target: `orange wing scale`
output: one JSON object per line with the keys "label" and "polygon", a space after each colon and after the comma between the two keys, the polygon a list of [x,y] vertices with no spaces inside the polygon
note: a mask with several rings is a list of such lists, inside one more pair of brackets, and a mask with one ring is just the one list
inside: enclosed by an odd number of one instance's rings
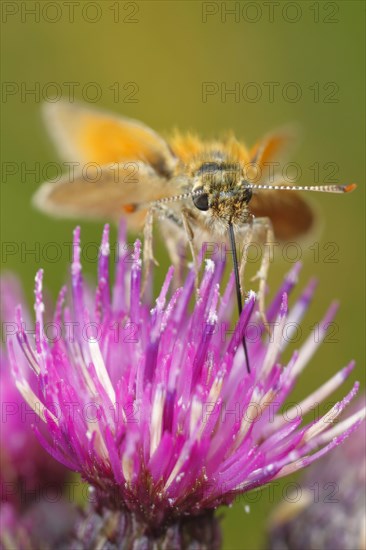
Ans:
{"label": "orange wing scale", "polygon": [[280,133],[270,135],[258,142],[250,151],[250,160],[261,167],[266,163],[280,156],[288,149],[290,144],[294,141],[294,135],[291,135],[290,132],[278,132]]}
{"label": "orange wing scale", "polygon": [[157,163],[160,151],[156,146],[156,140],[153,136],[148,134],[144,128],[123,126],[115,121],[91,120],[80,130],[78,137],[80,147],[84,152],[85,158],[102,165],[123,160],[128,161],[140,160],[152,165]]}

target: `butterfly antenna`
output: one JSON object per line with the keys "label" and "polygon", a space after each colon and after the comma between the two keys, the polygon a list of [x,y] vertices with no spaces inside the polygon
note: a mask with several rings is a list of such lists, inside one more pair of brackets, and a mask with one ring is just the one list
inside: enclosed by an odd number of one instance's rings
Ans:
{"label": "butterfly antenna", "polygon": [[192,197],[200,195],[204,193],[204,191],[200,190],[196,190],[198,191],[191,191],[181,194],[172,196],[164,197],[155,201],[154,201],[150,204],[163,204],[185,200]]}
{"label": "butterfly antenna", "polygon": [[[229,232],[232,251],[233,257],[234,270],[236,287],[236,291],[238,308],[239,318],[240,318],[243,309],[242,304],[242,299],[240,285],[240,281],[238,263],[236,248],[235,238],[233,225],[229,222]],[[250,368],[249,358],[245,334],[243,333],[242,341],[245,357],[247,369],[249,375],[251,371]]]}
{"label": "butterfly antenna", "polygon": [[283,190],[298,191],[308,191],[340,194],[347,193],[351,192],[356,189],[357,185],[353,183],[346,185],[339,185],[317,186],[303,186],[275,185],[257,184],[259,185],[247,184],[245,181],[245,187],[255,190],[274,190],[279,191]]}

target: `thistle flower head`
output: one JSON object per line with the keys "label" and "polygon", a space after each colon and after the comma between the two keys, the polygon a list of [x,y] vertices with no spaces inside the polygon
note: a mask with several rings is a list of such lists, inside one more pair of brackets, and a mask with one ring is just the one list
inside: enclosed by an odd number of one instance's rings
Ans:
{"label": "thistle flower head", "polygon": [[[332,454],[325,457],[311,466],[301,478],[302,489],[299,495],[292,495],[293,502],[282,501],[274,511],[270,522],[269,539],[267,546],[270,550],[284,550],[292,548],[315,548],[322,550],[330,548],[337,550],[366,547],[366,531],[365,527],[366,507],[366,434],[364,430],[360,430],[357,434],[352,434],[345,444],[338,447]],[[357,408],[366,404],[366,396],[362,395],[351,407],[352,412],[356,412]]]}
{"label": "thistle flower head", "polygon": [[[44,490],[59,490],[69,472],[42,449],[33,432],[31,426],[36,416],[23,400],[16,387],[12,375],[6,350],[0,347],[0,394],[1,414],[0,437],[0,498],[1,502],[11,502],[18,509],[23,509],[33,500],[37,497],[37,492]],[[0,277],[1,307],[0,316],[4,339],[10,334],[15,334],[17,327],[13,320],[15,307],[24,300],[20,283],[14,275],[5,274]],[[28,379],[28,365],[26,357],[20,355],[17,359],[17,366],[24,373],[24,377]],[[24,326],[30,328],[30,315],[24,307]]]}
{"label": "thistle flower head", "polygon": [[[274,328],[271,336],[265,335],[257,313],[256,295],[250,293],[234,332],[229,333],[234,279],[230,279],[226,288],[221,294],[220,286],[224,265],[207,260],[197,296],[194,270],[190,271],[182,288],[170,291],[174,270],[169,270],[159,295],[153,306],[140,301],[142,267],[139,241],[134,245],[133,254],[124,248],[123,227],[120,231],[116,272],[112,292],[109,270],[109,229],[105,226],[98,263],[98,283],[94,293],[83,282],[80,254],[80,229],[74,232],[74,254],[71,270],[71,303],[65,307],[66,289],[61,290],[53,321],[59,335],[52,343],[46,338],[42,289],[43,271],[36,275],[35,304],[35,346],[21,326],[22,314],[18,312],[19,333],[9,344],[9,353],[18,389],[46,426],[48,438],[35,428],[42,443],[52,456],[71,469],[80,473],[92,486],[98,501],[113,508],[128,509],[154,529],[182,516],[198,514],[232,502],[237,495],[306,466],[342,442],[360,424],[363,413],[358,412],[337,425],[334,421],[357,392],[357,385],[323,417],[304,426],[302,416],[311,409],[313,402],[323,400],[346,379],[353,367],[351,363],[284,416],[279,412],[296,380],[319,345],[311,335],[285,366],[279,359],[287,343],[284,328],[300,322],[307,308],[315,287],[313,280],[292,308],[288,308],[288,295],[296,282],[299,266],[294,267],[268,309],[267,315]],[[241,342],[244,329],[248,340],[251,372],[247,373]],[[320,325],[318,341],[322,339],[336,308],[332,306]],[[26,355],[33,376],[25,375],[21,355]]]}
{"label": "thistle flower head", "polygon": [[[5,350],[0,348],[0,395],[1,415],[0,440],[0,549],[16,548],[20,550],[55,547],[60,540],[71,535],[74,519],[79,515],[74,506],[61,497],[68,470],[48,454],[39,444],[31,426],[37,416],[24,401],[16,387],[11,372],[8,358]],[[16,305],[24,301],[20,283],[13,274],[5,274],[0,277],[1,305],[0,315],[4,339],[16,332],[16,324],[13,320]],[[29,377],[27,359],[19,355],[17,367],[22,370],[27,381]],[[30,315],[24,307],[24,329],[30,328]]]}

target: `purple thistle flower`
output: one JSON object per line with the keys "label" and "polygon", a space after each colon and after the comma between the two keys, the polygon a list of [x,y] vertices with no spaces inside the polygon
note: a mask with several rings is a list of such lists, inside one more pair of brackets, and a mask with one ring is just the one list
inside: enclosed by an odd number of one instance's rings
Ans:
{"label": "purple thistle flower", "polygon": [[[52,491],[59,492],[68,474],[67,470],[52,458],[40,446],[33,432],[31,426],[38,418],[32,409],[25,403],[16,387],[11,371],[7,354],[4,350],[0,348],[0,375],[1,379],[0,390],[1,415],[0,438],[0,457],[1,461],[0,478],[0,501],[11,501],[18,509],[23,509],[34,500],[39,498],[42,491]],[[25,302],[19,281],[13,275],[7,274],[0,277],[1,305],[0,315],[5,341],[11,334],[15,334],[17,326],[13,320],[15,307],[20,303]],[[22,369],[24,376],[28,379],[28,365],[26,357],[18,356],[18,368]],[[25,309],[24,314],[25,327],[30,328],[30,313]]]}
{"label": "purple thistle flower", "polygon": [[[219,288],[225,264],[207,261],[194,307],[190,312],[190,303],[195,297],[195,274],[190,270],[182,288],[169,292],[174,270],[169,270],[154,307],[140,302],[142,266],[139,241],[135,243],[132,261],[129,253],[119,254],[112,294],[110,290],[109,261],[109,227],[105,226],[100,251],[97,286],[94,297],[83,281],[80,259],[80,229],[74,232],[74,254],[71,270],[71,306],[63,307],[67,290],[61,291],[54,316],[54,326],[62,328],[62,336],[50,343],[45,335],[42,289],[43,271],[37,272],[35,293],[36,333],[34,346],[21,326],[22,316],[18,311],[19,333],[9,342],[9,354],[17,386],[27,403],[36,411],[48,429],[48,439],[36,428],[40,441],[53,457],[82,476],[92,487],[98,503],[111,509],[129,510],[150,529],[157,529],[185,516],[199,515],[233,501],[237,495],[307,466],[343,441],[362,421],[365,411],[359,411],[338,424],[333,423],[357,392],[358,384],[324,416],[304,426],[301,419],[316,402],[322,401],[344,382],[354,367],[352,362],[284,416],[280,410],[297,379],[326,334],[326,327],[335,314],[336,306],[332,305],[320,325],[318,342],[311,335],[285,366],[280,363],[280,356],[287,343],[283,329],[301,321],[315,289],[313,280],[292,308],[288,309],[287,297],[297,281],[299,265],[290,272],[268,310],[268,321],[274,325],[272,337],[266,336],[259,317],[255,293],[250,292],[234,332],[229,335],[234,281],[232,276],[222,296]],[[250,375],[246,371],[241,335],[245,329],[247,337],[251,368]],[[24,374],[22,354],[27,358],[33,377]],[[119,251],[125,241],[123,227],[119,236]]]}
{"label": "purple thistle flower", "polygon": [[[11,372],[7,354],[0,348],[0,397],[1,411],[0,446],[0,549],[10,549],[27,550],[39,548],[54,548],[58,541],[69,536],[78,513],[76,509],[61,496],[69,471],[54,459],[40,446],[31,426],[38,417],[26,404],[16,387]],[[4,340],[10,333],[14,335],[17,329],[16,323],[12,322],[15,307],[24,300],[19,281],[13,275],[7,274],[0,277],[1,303],[1,317]],[[28,376],[28,365],[26,357],[18,357],[18,367]],[[24,315],[25,328],[30,328],[30,315],[26,309]]]}
{"label": "purple thistle flower", "polygon": [[[354,434],[331,454],[323,458],[309,468],[300,481],[302,488],[295,495],[291,495],[292,502],[282,501],[273,512],[269,527],[269,538],[267,546],[270,550],[286,550],[290,549],[305,550],[312,548],[324,550],[364,549],[366,544],[366,434],[362,429],[359,433]],[[366,403],[366,396],[362,395],[352,407],[352,413]]]}

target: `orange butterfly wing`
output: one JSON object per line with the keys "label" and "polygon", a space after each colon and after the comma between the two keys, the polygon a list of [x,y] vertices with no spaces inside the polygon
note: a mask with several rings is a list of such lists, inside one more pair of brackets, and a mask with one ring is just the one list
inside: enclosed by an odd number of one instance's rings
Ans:
{"label": "orange butterfly wing", "polygon": [[147,126],[136,120],[117,116],[95,109],[91,109],[77,103],[71,103],[64,101],[53,103],[45,103],[44,108],[44,117],[46,125],[53,140],[62,157],[68,161],[76,161],[81,164],[92,163],[103,165],[115,162],[130,161],[141,161],[151,165],[160,174],[166,175],[174,168],[176,161],[167,143],[155,132]]}
{"label": "orange butterfly wing", "polygon": [[313,210],[309,204],[295,191],[271,191],[261,190],[254,193],[249,204],[249,209],[257,218],[264,217],[270,218],[273,226],[275,237],[280,240],[286,241],[298,238],[303,236],[313,228],[315,221],[315,215]]}
{"label": "orange butterfly wing", "polygon": [[55,216],[100,219],[118,219],[125,214],[130,226],[137,228],[143,223],[146,213],[146,208],[136,208],[135,204],[144,204],[175,193],[168,181],[177,162],[167,143],[153,130],[136,120],[116,116],[76,104],[61,101],[56,103],[47,103],[44,107],[44,114],[46,125],[62,158],[69,162],[77,163],[72,174],[66,174],[59,182],[46,182],[39,189],[34,198],[34,204],[42,210]]}
{"label": "orange butterfly wing", "polygon": [[[315,222],[315,215],[313,210],[306,200],[295,191],[258,190],[254,192],[251,200],[249,204],[250,211],[257,217],[267,217],[271,219],[276,239],[285,240],[289,240],[303,236],[311,230]],[[283,131],[276,134],[271,134],[253,147],[250,152],[251,160],[264,171],[266,164],[272,162],[282,156],[293,142],[295,137],[293,132],[287,131]]]}

